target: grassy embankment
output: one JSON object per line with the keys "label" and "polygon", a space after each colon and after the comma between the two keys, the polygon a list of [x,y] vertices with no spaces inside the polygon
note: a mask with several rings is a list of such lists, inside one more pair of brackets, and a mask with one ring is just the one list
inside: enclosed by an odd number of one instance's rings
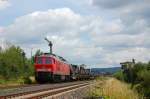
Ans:
{"label": "grassy embankment", "polygon": [[135,91],[130,89],[130,85],[129,85],[114,78],[102,78],[104,79],[100,79],[96,80],[96,84],[93,88],[92,86],[92,90],[90,92],[90,97],[94,98],[95,97],[104,97],[104,99],[142,99],[142,97],[138,95],[139,94]]}
{"label": "grassy embankment", "polygon": [[2,87],[6,88],[4,87],[15,86],[29,84],[31,84],[36,83],[36,82],[33,76],[29,76],[31,77],[22,77],[18,78],[14,79],[16,78],[12,79],[7,79],[7,80],[2,77],[0,77],[0,88],[4,88]]}

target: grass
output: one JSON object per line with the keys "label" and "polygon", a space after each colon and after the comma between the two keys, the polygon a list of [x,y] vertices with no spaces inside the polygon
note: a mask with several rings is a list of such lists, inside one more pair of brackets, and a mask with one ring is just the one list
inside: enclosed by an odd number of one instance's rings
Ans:
{"label": "grass", "polygon": [[3,78],[0,78],[0,88],[4,88],[2,87],[6,88],[4,87],[15,86],[27,84],[32,84],[37,82],[35,81],[34,77],[30,76],[32,77],[22,77],[14,79],[9,79],[7,80]]}
{"label": "grass", "polygon": [[140,97],[136,91],[130,89],[130,85],[129,85],[114,78],[108,78],[106,79],[96,80],[96,84],[92,89],[90,92],[90,97],[104,97],[104,99],[142,99],[142,97]]}

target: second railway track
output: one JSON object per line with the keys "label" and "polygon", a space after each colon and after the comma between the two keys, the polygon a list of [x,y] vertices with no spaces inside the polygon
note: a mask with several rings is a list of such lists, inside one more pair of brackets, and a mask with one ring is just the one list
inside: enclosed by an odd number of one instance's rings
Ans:
{"label": "second railway track", "polygon": [[1,94],[0,99],[31,99],[35,98],[33,99],[48,97],[52,97],[53,95],[60,94],[60,93],[68,91],[82,87],[88,86],[91,83],[88,81],[81,81],[79,82],[74,82],[64,83],[54,84],[38,85],[40,86],[26,87],[25,87],[21,89],[25,91],[23,91],[13,92],[8,94],[2,95]]}

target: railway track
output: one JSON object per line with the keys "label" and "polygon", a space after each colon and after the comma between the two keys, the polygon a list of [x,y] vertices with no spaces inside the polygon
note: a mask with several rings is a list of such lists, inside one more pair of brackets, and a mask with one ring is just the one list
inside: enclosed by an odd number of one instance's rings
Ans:
{"label": "railway track", "polygon": [[39,98],[38,99],[42,98],[47,97],[51,98],[52,97],[55,95],[59,94],[73,90],[77,89],[82,87],[89,86],[90,82],[88,81],[81,81],[79,82],[74,82],[62,83],[52,84],[48,84],[36,86],[23,87],[19,90],[13,91],[14,92],[9,92],[4,94],[0,94],[0,99],[35,99]]}

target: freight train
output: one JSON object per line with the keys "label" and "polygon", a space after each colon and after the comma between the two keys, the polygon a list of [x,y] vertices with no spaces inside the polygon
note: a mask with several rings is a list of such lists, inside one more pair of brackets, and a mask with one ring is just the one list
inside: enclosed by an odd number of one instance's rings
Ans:
{"label": "freight train", "polygon": [[68,63],[64,58],[56,55],[52,53],[52,43],[46,39],[49,43],[50,49],[50,53],[45,53],[41,55],[35,56],[34,62],[35,72],[35,78],[37,82],[56,82],[65,81],[76,80],[89,79],[90,77],[90,69],[86,69],[82,66],[73,65]]}
{"label": "freight train", "polygon": [[75,65],[69,64],[66,60],[59,56],[57,56],[54,54],[46,53],[39,56],[36,56],[35,59],[34,68],[35,66],[35,77],[38,83],[39,82],[57,82],[64,81],[79,80],[86,79],[90,78],[90,69],[85,69],[84,67]]}

